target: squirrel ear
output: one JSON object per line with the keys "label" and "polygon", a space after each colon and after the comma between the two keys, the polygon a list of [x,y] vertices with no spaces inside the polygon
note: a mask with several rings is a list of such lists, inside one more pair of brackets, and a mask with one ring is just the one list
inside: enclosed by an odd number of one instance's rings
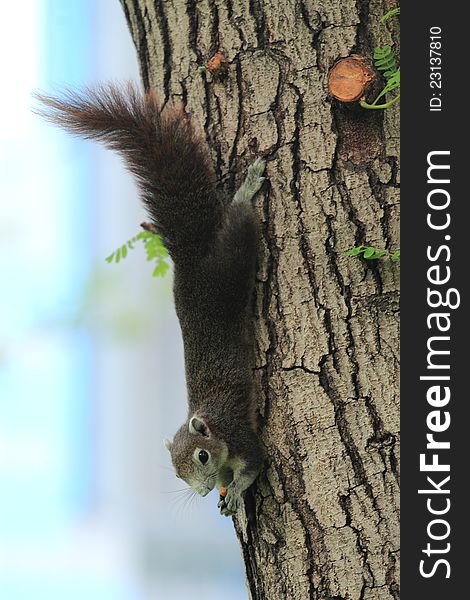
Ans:
{"label": "squirrel ear", "polygon": [[207,425],[203,419],[198,417],[193,416],[189,422],[189,433],[196,435],[201,435],[205,437],[209,437],[210,431]]}
{"label": "squirrel ear", "polygon": [[163,441],[164,445],[167,449],[167,450],[171,451],[172,442],[167,438],[164,438]]}

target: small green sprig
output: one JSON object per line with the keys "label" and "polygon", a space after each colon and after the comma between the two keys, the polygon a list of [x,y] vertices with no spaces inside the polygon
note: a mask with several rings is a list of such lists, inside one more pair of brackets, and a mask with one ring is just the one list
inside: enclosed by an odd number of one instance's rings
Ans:
{"label": "small green sprig", "polygon": [[[350,249],[342,254],[343,256],[354,257],[361,257],[367,260],[375,260],[379,259],[388,258],[395,263],[399,263],[400,260],[400,250],[392,252],[386,249],[378,249],[373,246],[365,246],[361,245]],[[399,271],[399,264],[397,266]]]}
{"label": "small green sprig", "polygon": [[380,18],[381,23],[385,23],[387,20],[393,16],[399,15],[400,13],[400,7],[399,7],[392,9],[389,11],[384,15]]}
{"label": "small green sprig", "polygon": [[164,276],[170,266],[167,261],[168,253],[161,240],[159,235],[147,230],[144,230],[129,240],[106,258],[107,263],[118,263],[127,256],[129,250],[134,249],[134,244],[139,241],[143,242],[147,255],[147,261],[155,261],[153,273],[153,277]]}
{"label": "small green sprig", "polygon": [[[387,102],[380,104],[377,102],[387,94],[395,90],[400,88],[400,68],[398,67],[397,60],[390,45],[382,47],[376,47],[374,51],[374,64],[376,69],[381,72],[386,81],[385,86],[372,103],[368,103],[363,97],[360,101],[361,108],[370,109],[385,109],[390,107],[400,99],[400,92]],[[381,22],[384,23],[391,17],[400,14],[400,8],[394,8],[381,17]]]}

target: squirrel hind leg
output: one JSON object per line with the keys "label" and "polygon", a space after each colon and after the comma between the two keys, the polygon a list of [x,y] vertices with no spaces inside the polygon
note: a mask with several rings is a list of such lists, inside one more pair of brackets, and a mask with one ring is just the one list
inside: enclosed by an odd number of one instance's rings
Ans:
{"label": "squirrel hind leg", "polygon": [[218,233],[217,240],[210,258],[210,264],[213,271],[212,280],[217,281],[217,288],[224,298],[222,305],[229,314],[231,319],[235,319],[234,315],[245,311],[250,299],[255,281],[256,265],[258,253],[258,221],[251,203],[244,202],[232,203],[226,209],[224,221],[222,226]]}
{"label": "squirrel hind leg", "polygon": [[259,157],[248,169],[248,173],[243,183],[235,194],[233,201],[234,204],[238,204],[251,202],[251,201],[261,187],[266,178],[263,175],[267,161]]}

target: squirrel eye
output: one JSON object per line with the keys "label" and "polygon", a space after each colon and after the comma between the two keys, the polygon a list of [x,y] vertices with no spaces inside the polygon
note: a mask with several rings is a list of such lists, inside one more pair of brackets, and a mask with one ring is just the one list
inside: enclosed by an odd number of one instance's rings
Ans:
{"label": "squirrel eye", "polygon": [[200,461],[203,465],[206,464],[209,458],[209,454],[204,450],[200,450],[198,456],[198,457]]}

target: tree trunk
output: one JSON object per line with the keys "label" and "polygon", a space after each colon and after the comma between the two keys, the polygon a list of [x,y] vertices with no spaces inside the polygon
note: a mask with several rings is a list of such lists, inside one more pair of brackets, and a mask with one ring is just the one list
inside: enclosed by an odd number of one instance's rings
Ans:
{"label": "tree trunk", "polygon": [[[369,261],[342,256],[345,250],[364,243],[392,250],[398,249],[398,107],[376,111],[341,106],[327,97],[327,73],[337,58],[355,54],[371,57],[374,46],[397,43],[397,22],[380,23],[379,18],[393,6],[388,0],[166,0],[121,0],[136,45],[144,86],[155,88],[165,102],[181,101],[205,134],[224,193],[232,193],[248,166],[258,155],[268,156],[269,190],[257,200],[264,242],[255,301],[259,401],[268,460],[266,469],[246,497],[245,511],[234,520],[242,550],[252,599],[333,599],[364,600],[398,598],[399,519],[398,456],[399,428],[398,381],[398,271],[389,260]],[[218,51],[223,53],[227,64],[214,69],[209,61]]]}

